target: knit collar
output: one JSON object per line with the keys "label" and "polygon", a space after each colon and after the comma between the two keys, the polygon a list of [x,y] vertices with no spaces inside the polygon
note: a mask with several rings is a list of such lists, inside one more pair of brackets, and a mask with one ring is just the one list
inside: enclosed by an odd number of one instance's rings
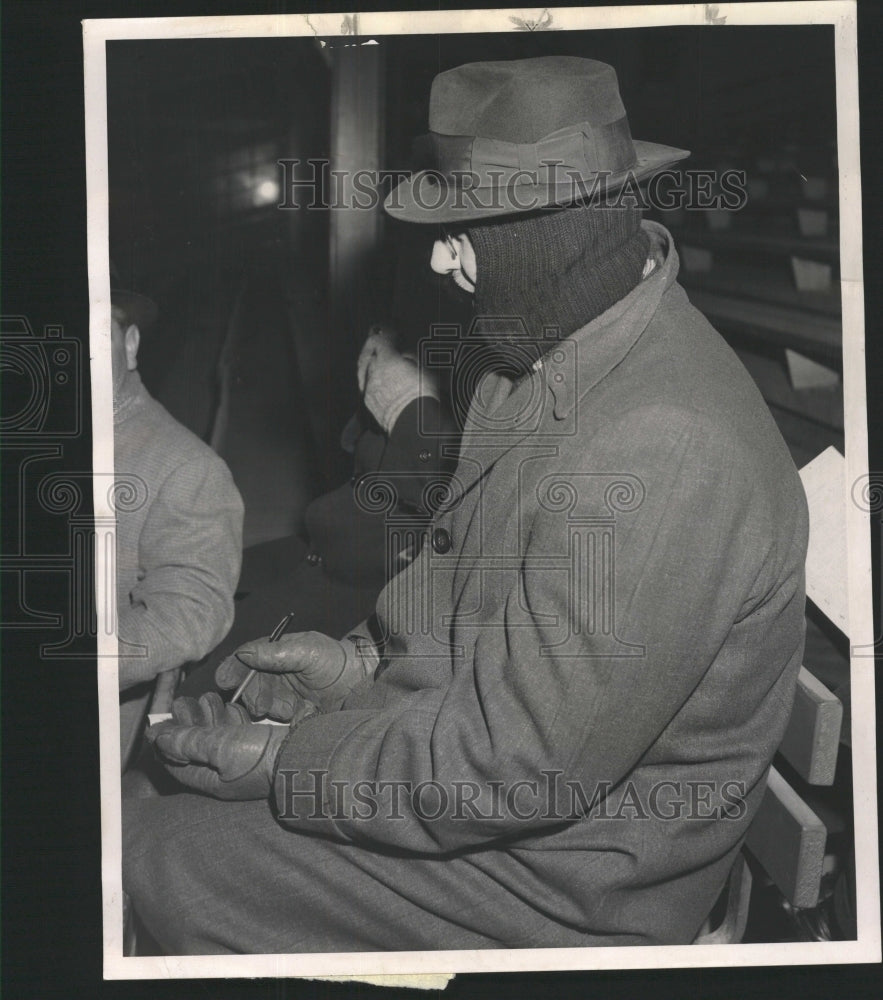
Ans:
{"label": "knit collar", "polygon": [[621,362],[637,343],[658,308],[662,296],[675,281],[679,268],[679,259],[670,233],[660,224],[644,220],[642,227],[649,237],[649,251],[643,279],[629,294],[568,338],[575,346],[575,364],[556,368],[553,364],[544,364],[542,375],[554,399],[554,415],[557,420],[566,419],[577,403]]}
{"label": "knit collar", "polygon": [[548,213],[540,213],[521,219],[505,219],[467,229],[474,250],[477,270],[474,304],[477,317],[509,319],[510,332],[505,339],[518,342],[526,336],[539,344],[554,330],[558,339],[565,338],[623,298],[640,282],[648,248],[647,237],[641,227],[641,212],[636,208],[609,209],[597,206],[579,206]]}
{"label": "knit collar", "polygon": [[535,411],[534,402],[540,407],[544,387],[551,393],[554,417],[558,422],[567,419],[579,400],[583,397],[621,362],[638,341],[657,309],[663,294],[675,281],[680,266],[670,233],[658,223],[644,220],[642,227],[649,238],[649,251],[644,270],[645,276],[632,291],[600,315],[568,337],[560,341],[535,364],[527,377],[517,383],[501,374],[489,374],[475,399],[478,409],[471,409],[465,433],[478,433],[480,429],[506,432],[508,416],[514,418],[509,433],[521,434],[526,410]]}

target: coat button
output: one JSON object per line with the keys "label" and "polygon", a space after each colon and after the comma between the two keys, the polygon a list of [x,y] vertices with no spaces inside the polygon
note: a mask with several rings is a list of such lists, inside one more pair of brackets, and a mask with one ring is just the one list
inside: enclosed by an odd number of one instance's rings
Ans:
{"label": "coat button", "polygon": [[321,555],[315,552],[310,552],[306,558],[307,563],[312,566],[318,566],[321,562]]}
{"label": "coat button", "polygon": [[435,528],[432,534],[431,542],[434,552],[440,555],[447,553],[451,548],[452,543],[450,535],[444,528]]}

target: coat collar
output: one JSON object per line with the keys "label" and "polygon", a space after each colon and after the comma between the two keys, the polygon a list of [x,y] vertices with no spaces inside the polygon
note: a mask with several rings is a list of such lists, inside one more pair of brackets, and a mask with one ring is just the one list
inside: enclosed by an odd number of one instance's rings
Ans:
{"label": "coat collar", "polygon": [[504,454],[531,435],[560,435],[578,403],[626,357],[643,333],[659,306],[662,297],[676,280],[679,263],[670,233],[658,223],[646,221],[641,224],[650,238],[650,258],[656,266],[626,297],[546,353],[542,362],[531,375],[516,385],[505,376],[492,372],[484,377],[473,397],[465,423],[461,445],[461,462],[455,477],[454,495],[461,494]]}
{"label": "coat collar", "polygon": [[658,309],[662,296],[676,280],[679,267],[679,260],[670,234],[661,224],[646,221],[642,224],[650,239],[650,259],[656,266],[628,295],[565,341],[571,341],[575,350],[575,358],[558,369],[552,364],[544,365],[545,382],[554,399],[553,414],[557,421],[567,418],[577,403],[612,371],[632,349]]}
{"label": "coat collar", "polygon": [[114,423],[118,424],[130,418],[145,402],[148,398],[148,393],[142,382],[140,375],[137,369],[126,373],[121,386],[114,394],[113,407]]}

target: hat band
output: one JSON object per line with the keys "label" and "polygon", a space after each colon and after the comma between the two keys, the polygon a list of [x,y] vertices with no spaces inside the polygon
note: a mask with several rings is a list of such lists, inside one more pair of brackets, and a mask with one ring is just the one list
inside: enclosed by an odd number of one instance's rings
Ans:
{"label": "hat band", "polygon": [[478,136],[454,136],[431,132],[419,140],[421,148],[414,147],[418,156],[422,153],[423,166],[428,166],[458,182],[465,174],[477,178],[478,187],[515,184],[551,185],[572,183],[575,177],[585,180],[600,174],[619,175],[636,165],[636,157],[627,118],[623,117],[613,122],[602,125],[579,123],[554,132],[534,143],[516,143]]}

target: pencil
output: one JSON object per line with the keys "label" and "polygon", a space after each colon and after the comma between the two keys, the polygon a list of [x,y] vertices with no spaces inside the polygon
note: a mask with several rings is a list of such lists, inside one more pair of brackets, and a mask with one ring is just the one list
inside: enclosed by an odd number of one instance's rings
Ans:
{"label": "pencil", "polygon": [[[278,624],[269,637],[269,642],[274,642],[278,641],[294,616],[295,612],[289,612]],[[230,700],[230,704],[235,704],[242,694],[245,689],[257,673],[256,669],[251,669],[234,693]]]}

